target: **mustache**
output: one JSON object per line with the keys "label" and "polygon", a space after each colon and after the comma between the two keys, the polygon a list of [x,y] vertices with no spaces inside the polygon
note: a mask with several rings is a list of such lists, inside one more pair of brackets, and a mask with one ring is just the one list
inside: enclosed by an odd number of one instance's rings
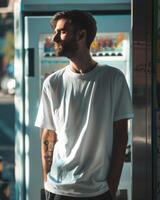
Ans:
{"label": "mustache", "polygon": [[62,43],[60,42],[56,43],[58,42],[54,42],[53,45],[56,49],[56,47],[60,48],[58,47],[63,47]]}
{"label": "mustache", "polygon": [[63,42],[59,41],[61,42],[53,42],[53,45],[62,45],[63,47]]}

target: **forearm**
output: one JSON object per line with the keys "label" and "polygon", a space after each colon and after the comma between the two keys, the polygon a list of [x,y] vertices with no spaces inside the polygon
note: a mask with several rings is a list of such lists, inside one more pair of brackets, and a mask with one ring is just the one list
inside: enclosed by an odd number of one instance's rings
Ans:
{"label": "forearm", "polygon": [[42,169],[44,180],[45,182],[47,179],[47,173],[50,171],[51,167],[53,154],[54,146],[56,142],[56,135],[54,131],[46,129],[43,129],[41,135],[41,153],[42,165]]}
{"label": "forearm", "polygon": [[128,132],[127,121],[115,123],[114,130],[113,147],[112,155],[111,159],[110,168],[107,179],[111,193],[115,196],[118,186],[122,170],[123,164],[124,163],[126,147],[128,139]]}

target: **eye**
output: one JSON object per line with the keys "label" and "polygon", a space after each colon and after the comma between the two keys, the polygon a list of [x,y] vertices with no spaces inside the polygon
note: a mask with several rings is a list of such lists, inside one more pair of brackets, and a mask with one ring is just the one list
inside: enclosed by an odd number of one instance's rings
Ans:
{"label": "eye", "polygon": [[61,30],[61,34],[66,34],[68,32],[65,30]]}

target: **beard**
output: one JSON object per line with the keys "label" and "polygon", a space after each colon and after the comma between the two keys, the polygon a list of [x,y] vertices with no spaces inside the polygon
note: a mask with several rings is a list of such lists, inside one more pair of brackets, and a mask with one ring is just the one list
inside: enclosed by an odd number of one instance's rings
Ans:
{"label": "beard", "polygon": [[56,56],[63,56],[69,58],[73,57],[78,48],[78,45],[76,40],[68,40],[70,41],[62,42],[55,42],[54,47]]}

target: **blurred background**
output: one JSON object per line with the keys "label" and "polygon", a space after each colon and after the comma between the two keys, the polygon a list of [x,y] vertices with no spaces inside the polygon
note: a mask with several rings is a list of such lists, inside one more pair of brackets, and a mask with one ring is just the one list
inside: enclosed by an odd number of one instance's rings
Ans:
{"label": "blurred background", "polygon": [[0,199],[14,199],[15,195],[14,188],[15,184],[14,171],[14,146],[15,140],[14,142],[15,135],[14,124],[15,120],[14,97],[15,90],[14,67],[14,33],[13,26],[14,22],[13,15],[13,1],[5,1],[1,0],[0,3]]}

